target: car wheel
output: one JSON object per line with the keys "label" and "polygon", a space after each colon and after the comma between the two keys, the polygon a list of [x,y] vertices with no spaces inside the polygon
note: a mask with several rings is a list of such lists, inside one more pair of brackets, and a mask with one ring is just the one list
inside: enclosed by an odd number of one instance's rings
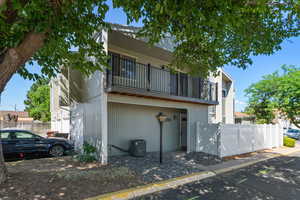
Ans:
{"label": "car wheel", "polygon": [[65,151],[63,146],[59,145],[55,145],[52,147],[51,148],[49,152],[50,155],[55,157],[59,157],[64,155],[64,151]]}

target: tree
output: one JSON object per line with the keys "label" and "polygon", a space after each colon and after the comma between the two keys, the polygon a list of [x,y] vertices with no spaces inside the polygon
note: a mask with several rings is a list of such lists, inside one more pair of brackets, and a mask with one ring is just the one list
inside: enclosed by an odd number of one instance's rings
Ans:
{"label": "tree", "polygon": [[278,88],[276,88],[276,91],[274,99],[276,100],[276,107],[281,113],[284,116],[292,122],[296,127],[300,128],[300,68],[298,68],[291,66],[283,66],[284,74],[280,77],[278,81],[281,84],[278,84]]}
{"label": "tree", "polygon": [[[128,22],[141,19],[145,26],[139,31],[138,37],[147,37],[152,44],[166,37],[172,37],[175,45],[173,67],[189,67],[192,73],[205,76],[210,71],[214,71],[225,64],[229,64],[244,68],[251,64],[250,55],[270,54],[281,48],[280,43],[287,38],[299,35],[299,16],[298,1],[285,0],[281,1],[262,0],[258,1],[218,0],[205,1],[193,0],[113,0],[114,6],[123,8],[128,17]],[[26,78],[35,79],[39,75],[31,73],[24,67],[25,63],[32,64],[35,60],[42,68],[42,74],[50,77],[56,74],[62,65],[75,68],[86,74],[102,69],[107,63],[107,58],[101,43],[94,40],[94,33],[101,28],[109,28],[108,24],[104,22],[105,15],[109,8],[104,0],[0,0],[0,94],[12,76],[17,72]],[[85,58],[92,57],[97,58],[97,62]],[[72,53],[70,49],[77,49],[77,54]]]}
{"label": "tree", "polygon": [[300,69],[293,66],[288,66],[284,65],[282,68],[283,73],[280,74],[278,71],[270,75],[264,76],[262,80],[256,83],[252,84],[249,88],[245,90],[246,93],[249,98],[249,104],[247,108],[247,112],[255,115],[259,123],[271,123],[275,118],[275,114],[279,114],[289,120],[296,126],[300,128]]}
{"label": "tree", "polygon": [[273,100],[274,93],[276,89],[276,84],[277,84],[276,80],[278,76],[277,73],[273,73],[273,74],[265,76],[264,76],[262,80],[258,82],[253,84],[248,88],[245,91],[249,99],[248,100],[249,105],[246,107],[245,111],[249,114],[254,114],[256,117],[256,121],[257,123],[266,124],[271,124],[275,117],[274,112],[275,106]]}
{"label": "tree", "polygon": [[26,106],[25,110],[29,112],[29,116],[33,117],[35,120],[39,120],[45,122],[46,122],[50,121],[51,117],[50,108],[50,94],[49,79],[39,79],[33,84],[27,94],[27,99],[23,102]]}
{"label": "tree", "polygon": [[131,22],[135,20],[142,19],[144,26],[140,33],[141,36],[148,38],[151,43],[155,43],[164,37],[172,37],[175,44],[173,66],[182,68],[186,67],[190,68],[191,73],[206,75],[208,71],[214,71],[219,67],[230,64],[244,69],[253,62],[249,56],[263,54],[269,55],[282,48],[280,45],[284,39],[299,35],[299,1],[295,1],[285,0],[281,1],[261,0],[248,0],[244,1],[234,0],[211,0],[207,1],[193,0],[138,0],[134,1],[118,0],[114,0],[115,6],[123,8],[128,17],[128,21]]}

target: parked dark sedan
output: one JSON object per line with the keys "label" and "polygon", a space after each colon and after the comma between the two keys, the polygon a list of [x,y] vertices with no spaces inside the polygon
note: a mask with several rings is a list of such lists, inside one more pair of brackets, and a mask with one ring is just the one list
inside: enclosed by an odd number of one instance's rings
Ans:
{"label": "parked dark sedan", "polygon": [[68,140],[61,138],[45,138],[25,130],[0,130],[0,134],[3,150],[4,156],[14,156],[23,157],[30,154],[40,154],[38,155],[46,154],[57,157],[64,155],[66,151],[73,150],[73,146]]}
{"label": "parked dark sedan", "polygon": [[284,134],[287,136],[294,139],[299,140],[300,140],[300,130],[294,129],[288,129],[286,133]]}

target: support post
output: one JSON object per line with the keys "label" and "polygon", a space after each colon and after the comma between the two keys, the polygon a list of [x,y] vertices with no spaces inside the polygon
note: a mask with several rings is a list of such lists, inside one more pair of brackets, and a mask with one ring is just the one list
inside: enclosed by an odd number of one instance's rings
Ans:
{"label": "support post", "polygon": [[160,163],[162,163],[163,155],[162,156],[163,148],[163,140],[162,142],[163,138],[163,132],[162,134],[163,130],[163,122],[160,121],[159,124],[160,122]]}
{"label": "support post", "polygon": [[147,64],[147,91],[150,91],[151,85],[150,81],[151,83],[151,64],[149,64],[151,63]]}
{"label": "support post", "polygon": [[215,101],[219,101],[218,98],[218,83],[216,83],[216,88],[215,97]]}

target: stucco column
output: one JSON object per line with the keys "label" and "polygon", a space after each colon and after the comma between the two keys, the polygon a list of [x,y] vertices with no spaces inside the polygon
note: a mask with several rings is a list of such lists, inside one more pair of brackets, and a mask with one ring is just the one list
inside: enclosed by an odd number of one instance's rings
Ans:
{"label": "stucco column", "polygon": [[[107,164],[108,160],[108,144],[107,146],[108,140],[108,112],[107,105],[108,107],[107,98],[107,93],[105,92],[106,74],[105,69],[103,73],[102,71],[100,74],[101,86],[100,91],[101,89],[101,103],[100,101],[101,109],[101,117],[100,115],[101,123],[101,127],[102,139],[101,150],[102,154],[101,161],[102,164]],[[103,42],[103,47],[107,54],[108,52],[108,34],[107,30],[102,30],[101,42]]]}

